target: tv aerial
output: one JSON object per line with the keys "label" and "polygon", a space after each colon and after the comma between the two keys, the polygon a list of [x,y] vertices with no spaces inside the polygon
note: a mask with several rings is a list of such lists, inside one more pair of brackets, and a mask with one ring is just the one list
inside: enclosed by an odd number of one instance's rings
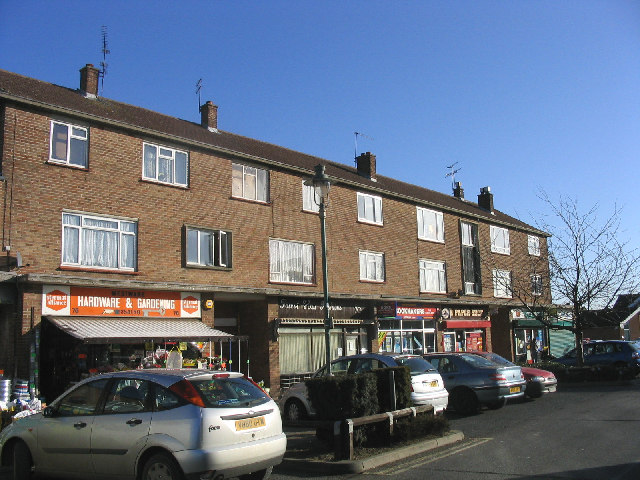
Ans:
{"label": "tv aerial", "polygon": [[355,139],[354,161],[354,163],[357,159],[358,153],[357,154],[358,148],[357,146],[358,136],[360,136],[369,140],[374,140],[374,138],[370,137],[363,133],[355,131],[354,133]]}
{"label": "tv aerial", "polygon": [[104,78],[107,72],[107,67],[108,65],[106,61],[106,56],[111,53],[108,48],[107,31],[107,26],[103,25],[101,28],[102,38],[102,49],[103,59],[100,64],[99,76],[101,80],[101,90],[104,91]]}
{"label": "tv aerial", "polygon": [[462,168],[461,167],[456,169],[455,167],[458,163],[459,162],[455,162],[447,167],[445,167],[451,171],[445,175],[445,179],[447,177],[451,177],[452,179],[452,187],[455,191],[456,185],[455,178],[455,174],[459,172]]}
{"label": "tv aerial", "polygon": [[197,94],[198,98],[198,108],[199,110],[202,104],[201,101],[201,91],[203,84],[202,78],[200,78],[197,82],[195,86],[196,88],[195,93]]}

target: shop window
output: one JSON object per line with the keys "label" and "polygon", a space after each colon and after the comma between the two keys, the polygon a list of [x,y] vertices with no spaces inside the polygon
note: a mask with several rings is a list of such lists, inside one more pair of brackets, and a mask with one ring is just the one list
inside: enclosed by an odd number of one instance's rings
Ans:
{"label": "shop window", "polygon": [[480,257],[478,237],[478,228],[476,224],[460,222],[461,234],[461,249],[464,290],[464,294],[475,294],[479,295],[482,293],[481,278]]}
{"label": "shop window", "polygon": [[357,192],[358,220],[362,222],[375,224],[378,225],[383,225],[382,206],[382,198],[378,196]]}
{"label": "shop window", "polygon": [[444,228],[443,213],[425,208],[417,207],[417,214],[418,236],[419,239],[443,243],[444,241]]}
{"label": "shop window", "polygon": [[167,147],[144,143],[143,148],[143,179],[176,186],[188,187],[188,178],[189,164],[187,152],[182,151]]}
{"label": "shop window", "polygon": [[268,203],[269,181],[269,173],[267,170],[234,163],[232,166],[232,197]]}
{"label": "shop window", "polygon": [[305,243],[271,239],[269,243],[270,259],[270,282],[287,283],[312,284],[315,280],[315,264],[314,245]]}
{"label": "shop window", "polygon": [[508,255],[510,254],[509,230],[505,228],[494,226],[490,226],[491,246],[491,252],[498,253]]}
{"label": "shop window", "polygon": [[446,293],[447,289],[445,262],[441,261],[423,260],[419,260],[420,280],[420,292],[442,293]]}
{"label": "shop window", "polygon": [[217,230],[202,229],[190,227],[186,227],[186,266],[222,267],[231,268],[232,264],[232,233],[227,231]]}
{"label": "shop window", "polygon": [[88,164],[88,128],[57,121],[51,121],[50,146],[50,155],[49,159],[51,162],[83,168],[87,168]]}
{"label": "shop window", "polygon": [[63,230],[62,253],[62,265],[93,268],[130,271],[134,271],[137,263],[137,221],[106,217],[92,216],[74,213],[63,213],[62,218]]}
{"label": "shop window", "polygon": [[384,254],[375,252],[363,251],[359,251],[360,275],[360,281],[383,282],[385,281],[385,275]]}

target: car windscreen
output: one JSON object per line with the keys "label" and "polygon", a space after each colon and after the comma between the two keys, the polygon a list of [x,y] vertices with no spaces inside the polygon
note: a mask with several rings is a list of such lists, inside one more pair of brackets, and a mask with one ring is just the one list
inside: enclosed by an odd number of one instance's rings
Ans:
{"label": "car windscreen", "polygon": [[511,366],[515,365],[514,364],[508,360],[494,353],[489,353],[485,355],[483,355],[483,358],[485,358],[497,364]]}
{"label": "car windscreen", "polygon": [[495,368],[497,364],[485,358],[478,355],[467,354],[461,356],[467,363],[472,365],[475,368],[481,367],[482,368],[487,367],[491,367]]}
{"label": "car windscreen", "polygon": [[270,398],[259,388],[247,380],[241,377],[234,377],[224,378],[214,377],[210,379],[193,379],[189,380],[201,395],[205,406],[211,408],[232,408],[254,406],[268,402]]}
{"label": "car windscreen", "polygon": [[413,356],[409,357],[395,357],[394,359],[399,365],[404,366],[408,366],[412,375],[422,374],[428,372],[435,372],[437,371],[433,365],[423,358],[418,356]]}

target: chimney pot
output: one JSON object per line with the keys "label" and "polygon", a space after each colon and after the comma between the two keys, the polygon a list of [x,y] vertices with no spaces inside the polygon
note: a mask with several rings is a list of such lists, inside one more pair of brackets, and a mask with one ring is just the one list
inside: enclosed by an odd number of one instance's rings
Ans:
{"label": "chimney pot", "polygon": [[455,187],[453,191],[455,197],[460,199],[464,199],[464,190],[462,186],[461,182],[455,182]]}
{"label": "chimney pot", "polygon": [[208,101],[200,107],[201,119],[201,125],[211,131],[217,131],[217,114],[218,106],[213,104],[212,101]]}
{"label": "chimney pot", "polygon": [[362,176],[366,177],[373,181],[376,181],[376,156],[370,153],[371,152],[366,152],[357,157],[356,160],[357,173]]}
{"label": "chimney pot", "polygon": [[479,196],[478,197],[478,206],[492,213],[494,209],[493,206],[493,195],[489,186],[481,188]]}
{"label": "chimney pot", "polygon": [[80,89],[84,95],[91,98],[95,98],[98,94],[98,88],[99,70],[95,68],[93,64],[85,64],[87,65],[80,70]]}

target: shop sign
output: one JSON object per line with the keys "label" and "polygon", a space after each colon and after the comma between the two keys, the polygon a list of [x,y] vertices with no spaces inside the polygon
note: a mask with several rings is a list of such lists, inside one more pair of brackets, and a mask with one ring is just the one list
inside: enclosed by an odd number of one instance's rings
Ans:
{"label": "shop sign", "polygon": [[121,317],[201,318],[201,306],[200,293],[186,292],[173,292],[121,289],[93,288],[89,287],[44,285],[42,299],[42,315],[77,316]]}
{"label": "shop sign", "polygon": [[438,309],[435,307],[430,307],[418,304],[411,304],[392,302],[382,303],[378,308],[378,318],[391,317],[404,320],[434,319],[438,313]]}
{"label": "shop sign", "polygon": [[484,309],[465,308],[453,308],[447,307],[442,309],[441,317],[445,320],[454,319],[481,319],[486,317]]}
{"label": "shop sign", "polygon": [[[279,303],[279,318],[286,318],[313,319],[320,319],[324,318],[324,299],[288,297],[281,297]],[[342,300],[329,300],[329,315],[335,319],[367,319],[373,316],[371,308],[364,304],[359,304]]]}

